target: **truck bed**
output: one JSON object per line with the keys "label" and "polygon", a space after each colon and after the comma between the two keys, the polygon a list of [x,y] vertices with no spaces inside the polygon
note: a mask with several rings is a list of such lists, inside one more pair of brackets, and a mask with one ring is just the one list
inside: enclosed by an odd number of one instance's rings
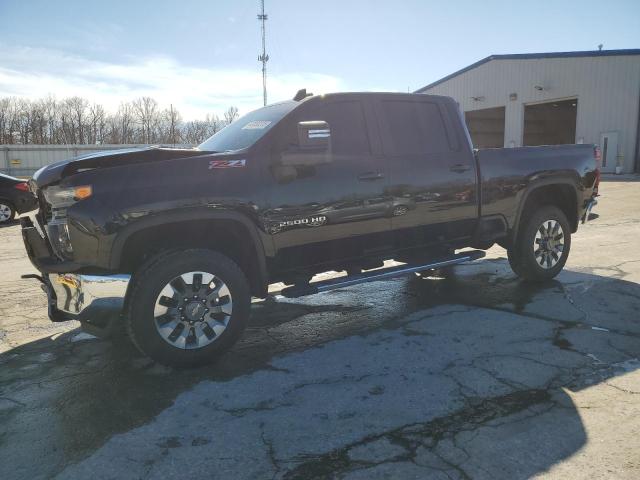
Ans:
{"label": "truck bed", "polygon": [[577,187],[578,207],[582,206],[591,196],[593,188],[597,180],[596,163],[594,156],[594,144],[565,145],[485,149],[475,151],[478,164],[480,192],[480,211],[482,216],[503,215],[510,228],[515,224],[519,209],[526,199],[525,194],[533,187],[547,183],[561,183]]}

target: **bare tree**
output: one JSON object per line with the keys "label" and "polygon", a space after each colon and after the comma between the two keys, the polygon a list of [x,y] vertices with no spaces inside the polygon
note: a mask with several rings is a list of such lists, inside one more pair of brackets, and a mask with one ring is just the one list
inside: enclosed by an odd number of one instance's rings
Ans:
{"label": "bare tree", "polygon": [[52,95],[40,100],[40,107],[42,111],[44,123],[46,121],[46,132],[42,142],[43,144],[50,143],[59,143],[59,141],[56,137],[59,120],[59,104]]}
{"label": "bare tree", "polygon": [[133,107],[136,117],[142,130],[142,143],[152,143],[154,140],[153,130],[158,120],[158,111],[157,113],[158,106],[157,101],[150,97],[141,97],[133,102]]}
{"label": "bare tree", "polygon": [[0,101],[0,144],[8,143],[8,137],[7,133],[8,129],[9,116],[10,98],[1,98]]}
{"label": "bare tree", "polygon": [[87,113],[89,102],[84,98],[75,96],[68,98],[63,101],[63,122],[66,126],[66,138],[68,143],[75,143],[84,144],[86,140],[86,127]]}
{"label": "bare tree", "polygon": [[0,100],[0,127],[1,143],[8,144],[18,143],[16,136],[18,135],[17,126],[18,119],[20,115],[17,109],[17,103],[15,97],[8,97]]}
{"label": "bare tree", "polygon": [[124,102],[120,104],[114,123],[116,126],[117,130],[115,138],[113,139],[114,143],[122,143],[124,144],[133,143],[134,139],[134,130],[133,126],[134,122],[134,112],[133,105],[130,103]]}
{"label": "bare tree", "polygon": [[34,128],[33,124],[34,118],[34,113],[31,107],[31,103],[27,100],[21,99],[16,100],[16,110],[17,116],[15,124],[19,136],[20,142],[26,144],[31,142],[31,134]]}
{"label": "bare tree", "polygon": [[239,114],[238,112],[238,108],[234,106],[230,106],[224,114],[224,120],[226,125],[231,124],[234,120],[238,118]]}
{"label": "bare tree", "polygon": [[103,106],[97,103],[90,104],[86,99],[77,96],[58,100],[52,96],[34,100],[12,97],[0,98],[0,144],[26,143],[45,144],[90,143],[106,143],[117,144],[138,143],[199,144],[238,117],[238,109],[232,106],[224,112],[222,119],[214,114],[208,114],[204,119],[183,121],[179,112],[173,105],[161,110],[157,102],[151,97],[142,97],[130,102],[122,102],[115,113],[108,113]]}
{"label": "bare tree", "polygon": [[162,113],[162,128],[161,137],[165,139],[168,143],[175,144],[180,142],[180,131],[181,117],[178,111],[171,104],[169,109],[165,109]]}
{"label": "bare tree", "polygon": [[89,114],[87,143],[94,144],[103,143],[103,137],[106,126],[105,111],[102,105],[94,104],[89,107]]}

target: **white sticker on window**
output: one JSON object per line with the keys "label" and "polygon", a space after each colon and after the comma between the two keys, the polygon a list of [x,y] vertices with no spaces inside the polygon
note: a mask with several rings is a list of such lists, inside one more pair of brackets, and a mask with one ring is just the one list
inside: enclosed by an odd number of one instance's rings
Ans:
{"label": "white sticker on window", "polygon": [[251,121],[242,127],[242,129],[248,129],[246,130],[253,129],[263,129],[265,128],[273,122],[269,121]]}

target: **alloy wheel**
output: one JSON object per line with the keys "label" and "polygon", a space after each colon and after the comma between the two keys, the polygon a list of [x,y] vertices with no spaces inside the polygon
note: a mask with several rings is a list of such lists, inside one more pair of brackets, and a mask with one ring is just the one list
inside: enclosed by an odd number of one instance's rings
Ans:
{"label": "alloy wheel", "polygon": [[229,288],[220,278],[209,272],[193,271],[174,277],[160,292],[156,300],[154,311],[154,323],[159,334],[166,342],[177,348],[184,349],[196,349],[205,347],[218,339],[228,326],[232,314],[233,306],[232,298]]}
{"label": "alloy wheel", "polygon": [[535,259],[539,266],[545,269],[553,268],[559,261],[562,256],[564,249],[564,233],[561,224],[555,220],[546,220],[539,226],[535,236],[533,246]]}
{"label": "alloy wheel", "polygon": [[0,223],[8,221],[11,217],[12,212],[11,208],[7,205],[3,203],[0,203]]}
{"label": "alloy wheel", "polygon": [[405,206],[397,206],[393,209],[392,214],[394,216],[400,216],[404,215],[408,212],[408,208]]}

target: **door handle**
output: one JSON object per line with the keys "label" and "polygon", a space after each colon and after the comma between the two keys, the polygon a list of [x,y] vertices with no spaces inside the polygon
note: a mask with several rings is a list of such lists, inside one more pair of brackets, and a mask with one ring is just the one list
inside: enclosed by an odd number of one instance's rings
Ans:
{"label": "door handle", "polygon": [[457,164],[450,167],[450,171],[457,173],[462,173],[467,171],[471,169],[471,166],[463,164]]}
{"label": "door handle", "polygon": [[367,173],[363,173],[358,176],[358,180],[363,181],[372,181],[379,180],[384,178],[384,174],[377,172],[365,172]]}

